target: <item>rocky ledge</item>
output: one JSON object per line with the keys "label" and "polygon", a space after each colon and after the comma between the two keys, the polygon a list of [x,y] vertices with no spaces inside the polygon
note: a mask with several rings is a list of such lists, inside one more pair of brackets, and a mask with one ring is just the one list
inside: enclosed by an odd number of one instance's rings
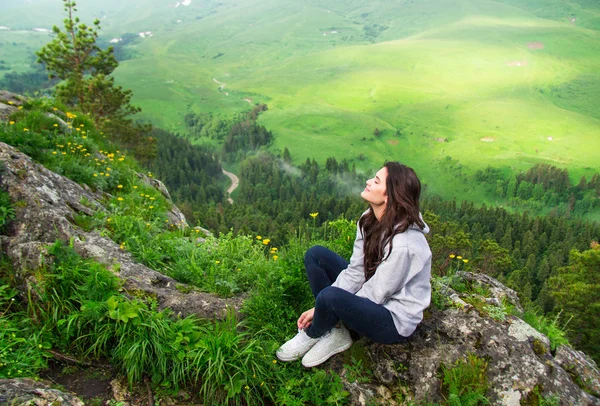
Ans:
{"label": "rocky ledge", "polygon": [[[194,314],[203,318],[225,317],[227,306],[239,309],[241,298],[225,299],[197,291],[143,265],[136,262],[128,252],[120,249],[118,244],[94,231],[86,232],[76,225],[75,218],[77,214],[93,215],[97,210],[105,210],[101,203],[106,196],[99,192],[95,192],[47,169],[16,149],[0,141],[0,161],[4,162],[5,169],[0,179],[0,186],[9,193],[16,209],[16,218],[11,223],[6,236],[1,237],[2,249],[12,261],[17,271],[17,278],[23,285],[22,291],[27,291],[27,286],[36,286],[29,271],[38,268],[42,260],[45,247],[59,239],[73,242],[75,250],[84,257],[92,258],[114,270],[116,275],[122,279],[126,289],[156,298],[161,308],[168,308],[184,316]],[[181,224],[186,218],[174,204],[169,214],[170,221],[174,224]],[[165,194],[166,189],[161,182],[141,175],[141,179]]]}

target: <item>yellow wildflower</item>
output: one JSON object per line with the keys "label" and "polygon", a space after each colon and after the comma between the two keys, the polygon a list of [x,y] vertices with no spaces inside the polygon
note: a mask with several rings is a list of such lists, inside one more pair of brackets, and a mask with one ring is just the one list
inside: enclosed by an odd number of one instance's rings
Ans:
{"label": "yellow wildflower", "polygon": [[123,188],[123,185],[120,184],[116,187],[120,188]]}
{"label": "yellow wildflower", "polygon": [[262,238],[259,234],[257,237],[256,235],[256,239],[261,240]]}
{"label": "yellow wildflower", "polygon": [[10,121],[9,123],[10,125],[14,125],[15,123],[15,121]]}
{"label": "yellow wildflower", "polygon": [[88,137],[86,136],[82,136],[83,139],[86,139]]}
{"label": "yellow wildflower", "polygon": [[455,257],[458,259],[462,259],[462,256],[458,255],[460,256]]}
{"label": "yellow wildflower", "polygon": [[151,205],[150,207],[149,205],[149,209],[153,209],[155,207]]}
{"label": "yellow wildflower", "polygon": [[448,256],[452,259],[455,258],[455,254],[451,254]]}
{"label": "yellow wildflower", "polygon": [[58,110],[55,106],[53,109],[53,111],[57,111]]}
{"label": "yellow wildflower", "polygon": [[263,245],[266,245],[270,243],[270,239],[264,239],[263,241]]}
{"label": "yellow wildflower", "polygon": [[135,189],[139,188],[137,186],[133,186],[134,190]]}
{"label": "yellow wildflower", "polygon": [[220,262],[221,261],[217,260],[216,259],[215,264],[220,264]]}
{"label": "yellow wildflower", "polygon": [[467,259],[463,259],[464,264],[465,263],[468,263],[469,260]]}
{"label": "yellow wildflower", "polygon": [[313,218],[316,218],[317,217],[319,213],[317,212],[313,213],[308,214]]}
{"label": "yellow wildflower", "polygon": [[118,197],[117,200],[119,201],[123,201],[123,198],[122,197]]}
{"label": "yellow wildflower", "polygon": [[53,124],[54,127],[58,127],[58,124],[54,123],[56,124]]}
{"label": "yellow wildflower", "polygon": [[11,101],[8,101],[9,106],[10,105],[11,105],[15,104]]}
{"label": "yellow wildflower", "polygon": [[23,131],[25,132],[29,132],[29,129],[28,128],[24,128]]}
{"label": "yellow wildflower", "polygon": [[18,106],[19,111],[20,110],[23,109],[23,106]]}
{"label": "yellow wildflower", "polygon": [[105,176],[108,177],[111,175],[108,173],[106,173]]}
{"label": "yellow wildflower", "polygon": [[95,177],[99,176],[95,173],[92,175]]}
{"label": "yellow wildflower", "polygon": [[275,364],[277,363],[277,360],[272,360],[272,363]]}
{"label": "yellow wildflower", "polygon": [[275,256],[274,254],[273,259],[275,262],[278,258],[278,256],[276,255]]}

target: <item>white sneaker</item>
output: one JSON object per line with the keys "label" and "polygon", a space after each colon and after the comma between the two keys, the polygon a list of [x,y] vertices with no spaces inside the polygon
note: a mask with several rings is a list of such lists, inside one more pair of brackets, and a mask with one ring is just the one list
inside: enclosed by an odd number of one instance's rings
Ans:
{"label": "white sneaker", "polygon": [[309,368],[318,365],[324,362],[334,355],[350,348],[353,343],[348,330],[343,326],[338,328],[334,328],[329,332],[322,336],[320,340],[306,353],[302,359],[302,366]]}
{"label": "white sneaker", "polygon": [[319,338],[312,338],[307,335],[304,330],[299,330],[296,336],[285,343],[277,350],[276,355],[278,359],[285,362],[289,361],[293,361],[303,356],[321,339]]}

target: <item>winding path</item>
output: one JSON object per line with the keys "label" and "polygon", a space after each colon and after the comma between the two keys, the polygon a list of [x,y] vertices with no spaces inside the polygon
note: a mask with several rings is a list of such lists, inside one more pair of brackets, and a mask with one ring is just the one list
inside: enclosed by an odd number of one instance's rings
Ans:
{"label": "winding path", "polygon": [[[232,182],[230,186],[227,190],[227,194],[230,195],[239,185],[239,178],[234,174],[225,170],[226,169],[222,169],[223,174],[224,174],[230,178]],[[231,204],[235,203],[231,197],[228,197],[227,201]]]}

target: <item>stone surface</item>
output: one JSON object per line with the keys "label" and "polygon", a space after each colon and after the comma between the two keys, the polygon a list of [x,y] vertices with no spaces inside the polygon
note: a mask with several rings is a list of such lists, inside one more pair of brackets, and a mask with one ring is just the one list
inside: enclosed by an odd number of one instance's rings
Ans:
{"label": "stone surface", "polygon": [[18,110],[18,106],[20,106],[25,102],[25,98],[19,95],[6,91],[0,90],[0,120],[4,120],[8,118],[12,114]]}
{"label": "stone surface", "polygon": [[[364,345],[374,378],[371,382],[364,384],[344,382],[351,395],[351,404],[360,404],[376,395],[378,404],[391,404],[393,399],[421,402],[444,402],[440,371],[442,365],[451,366],[459,359],[466,359],[467,354],[472,353],[488,361],[487,374],[489,386],[486,396],[493,405],[519,405],[541,389],[541,395],[546,397],[555,396],[561,400],[561,405],[600,405],[598,394],[600,375],[594,362],[582,353],[565,346],[559,348],[554,356],[549,352],[549,339],[515,316],[507,316],[506,321],[500,322],[479,314],[472,305],[463,306],[456,303],[452,306],[443,310],[429,308],[424,319],[413,335],[405,342],[394,345],[382,345],[362,338],[357,345]],[[477,280],[484,284],[489,283],[488,289],[494,297],[506,297],[518,301],[511,290],[487,276],[462,273],[466,280]],[[341,353],[325,364],[324,368],[333,368],[344,378],[343,357]],[[544,344],[545,352],[534,351],[534,339]],[[448,288],[445,294],[459,298],[459,294]],[[385,386],[389,391],[382,390],[380,386]]]}
{"label": "stone surface", "polygon": [[46,406],[50,405],[71,406],[84,406],[84,402],[76,396],[51,388],[48,383],[31,379],[4,379],[0,381],[0,405],[21,406]]}
{"label": "stone surface", "polygon": [[559,365],[574,377],[576,383],[586,390],[588,392],[600,398],[600,382],[598,379],[600,372],[596,364],[587,355],[568,346],[563,345],[558,348],[556,352],[555,358]]}
{"label": "stone surface", "polygon": [[[225,299],[184,287],[173,279],[136,262],[128,252],[120,249],[118,244],[94,231],[88,233],[75,225],[75,215],[80,214],[92,215],[96,210],[105,210],[102,205],[103,194],[91,191],[66,178],[48,170],[9,145],[0,142],[0,160],[5,163],[6,170],[0,180],[0,186],[10,194],[13,205],[16,209],[16,219],[12,221],[8,230],[8,238],[1,238],[2,247],[12,261],[17,271],[17,276],[24,288],[30,284],[26,270],[36,269],[39,265],[44,252],[44,247],[59,239],[68,241],[72,239],[75,250],[83,256],[93,258],[113,269],[118,269],[116,273],[124,282],[126,290],[140,292],[155,297],[158,301],[160,308],[168,307],[184,316],[194,314],[203,318],[220,318],[226,315],[228,305],[238,310],[242,301],[242,297]],[[174,223],[186,222],[184,216],[174,204],[170,211]],[[85,205],[80,203],[84,197],[87,201]]]}

